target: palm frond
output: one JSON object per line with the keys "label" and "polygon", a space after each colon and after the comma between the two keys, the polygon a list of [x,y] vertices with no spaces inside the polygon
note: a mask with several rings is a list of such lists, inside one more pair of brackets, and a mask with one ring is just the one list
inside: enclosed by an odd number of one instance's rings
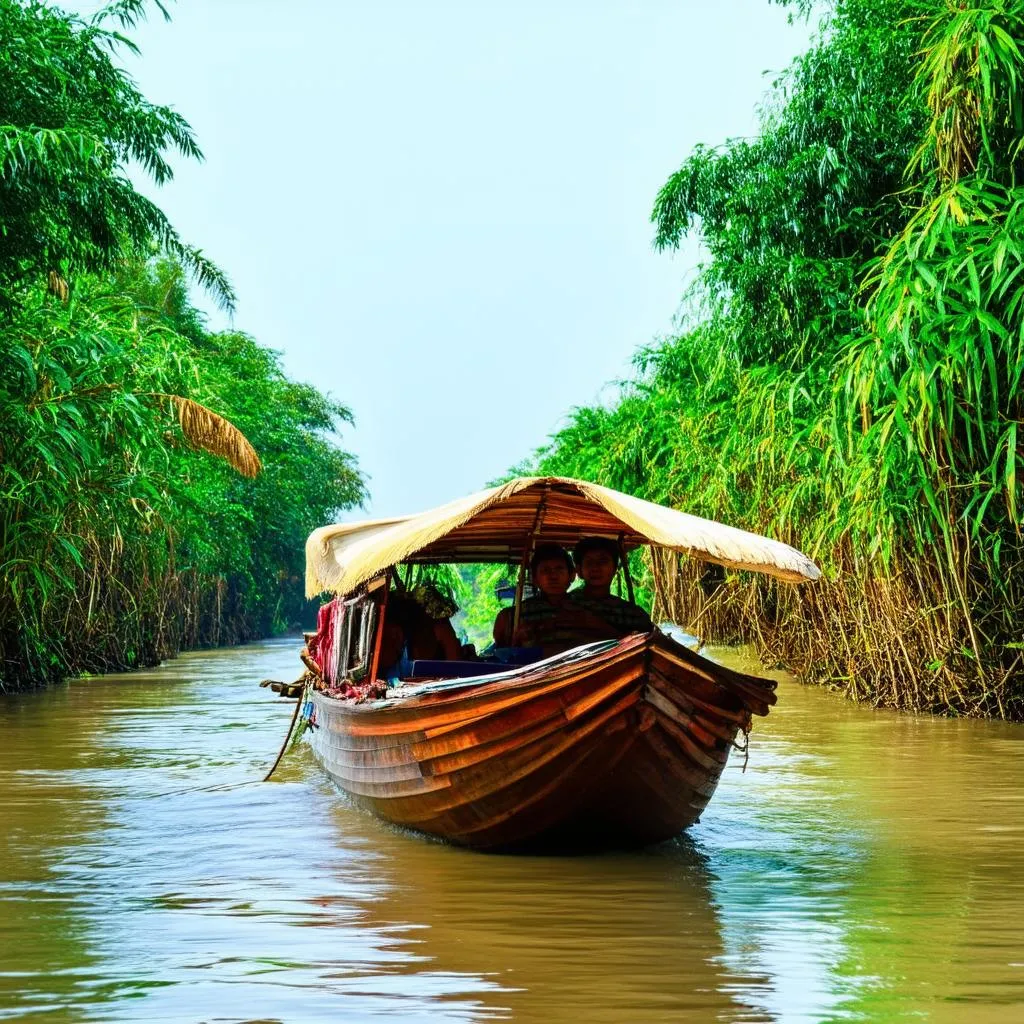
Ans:
{"label": "palm frond", "polygon": [[67,281],[61,274],[54,270],[49,270],[47,277],[47,292],[55,297],[65,304],[69,298],[69,285]]}

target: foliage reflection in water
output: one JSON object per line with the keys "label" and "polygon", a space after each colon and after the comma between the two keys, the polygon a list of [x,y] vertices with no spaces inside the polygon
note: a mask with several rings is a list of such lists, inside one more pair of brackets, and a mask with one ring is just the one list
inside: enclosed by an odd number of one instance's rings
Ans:
{"label": "foliage reflection in water", "polygon": [[347,805],[304,750],[290,755],[274,784],[257,784],[283,733],[289,709],[254,683],[291,670],[294,643],[277,642],[187,656],[154,672],[81,681],[42,694],[7,697],[0,706],[0,778],[5,824],[0,852],[0,1019],[67,1020],[355,1020],[386,1016],[409,1020],[632,1021],[1002,1020],[1024,997],[1024,770],[1020,726],[902,717],[852,706],[819,691],[783,681],[778,708],[753,733],[750,766],[733,761],[703,822],[680,840],[640,853],[581,858],[485,856],[394,831]]}

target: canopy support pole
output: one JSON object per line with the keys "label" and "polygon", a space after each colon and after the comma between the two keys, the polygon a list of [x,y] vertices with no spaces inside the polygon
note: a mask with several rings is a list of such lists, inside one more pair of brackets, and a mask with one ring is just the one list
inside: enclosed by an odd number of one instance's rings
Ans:
{"label": "canopy support pole", "polygon": [[519,627],[522,600],[525,581],[526,569],[529,564],[535,546],[536,538],[541,526],[550,487],[550,483],[545,483],[532,526],[527,536],[520,565],[514,605],[512,633],[513,639]]}
{"label": "canopy support pole", "polygon": [[521,608],[524,589],[526,571],[529,555],[529,547],[525,547],[519,567],[514,600],[512,630],[512,637],[513,639],[519,626]]}
{"label": "canopy support pole", "polygon": [[635,605],[634,588],[629,565],[628,556],[624,546],[624,539],[622,534],[620,534],[618,540],[619,561],[623,571],[626,583],[628,602]]}
{"label": "canopy support pole", "polygon": [[371,682],[376,682],[385,625],[392,570],[385,571],[385,584],[383,597],[379,607],[376,628],[376,634],[369,677]]}

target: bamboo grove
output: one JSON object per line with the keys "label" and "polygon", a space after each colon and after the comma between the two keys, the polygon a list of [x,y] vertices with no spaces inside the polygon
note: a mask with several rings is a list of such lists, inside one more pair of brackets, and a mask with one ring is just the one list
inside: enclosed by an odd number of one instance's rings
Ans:
{"label": "bamboo grove", "polygon": [[132,186],[128,168],[142,168],[157,184],[171,177],[170,154],[200,158],[188,124],[172,110],[150,104],[117,65],[117,53],[133,46],[126,35],[145,12],[144,0],[119,0],[85,21],[42,3],[0,0],[0,439],[0,690],[32,686],[73,673],[149,665],[186,647],[242,641],[293,625],[304,608],[301,558],[307,532],[365,496],[353,457],[336,445],[336,431],[352,421],[347,409],[316,390],[285,377],[276,354],[241,332],[210,332],[189,298],[189,280],[196,281],[227,308],[235,301],[227,277],[202,252],[182,240],[160,210]]}
{"label": "bamboo grove", "polygon": [[634,374],[611,405],[577,408],[536,457],[532,469],[583,477],[787,540],[812,554],[827,572],[823,585],[794,589],[731,573],[722,586],[698,586],[702,568],[662,561],[648,577],[659,613],[710,639],[745,639],[814,680],[881,706],[1024,719],[1024,541],[1021,534],[1024,427],[1024,184],[1019,180],[1024,142],[1024,4],[1015,0],[837,0],[829,6],[814,44],[775,83],[762,111],[759,137],[696,150],[659,192],[653,212],[657,247],[671,250],[690,232],[699,231],[709,255],[682,307],[679,336],[640,352]]}

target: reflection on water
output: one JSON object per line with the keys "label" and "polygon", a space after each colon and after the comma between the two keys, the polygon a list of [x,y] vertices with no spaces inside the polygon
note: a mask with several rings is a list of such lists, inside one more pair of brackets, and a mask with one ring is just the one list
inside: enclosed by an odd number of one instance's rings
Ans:
{"label": "reflection on water", "polygon": [[257,783],[276,751],[291,708],[254,683],[292,672],[294,644],[278,642],[187,656],[156,671],[73,683],[46,693],[0,699],[0,1018],[42,1021],[302,1021],[372,1019],[476,1021],[1006,1021],[1024,1005],[1024,728],[997,724],[913,718],[856,708],[822,692],[782,681],[778,708],[755,728],[748,771],[734,761],[702,823],[686,836],[643,853],[586,858],[508,857],[474,854],[389,828],[349,806],[303,749],[289,757],[273,784]]}

